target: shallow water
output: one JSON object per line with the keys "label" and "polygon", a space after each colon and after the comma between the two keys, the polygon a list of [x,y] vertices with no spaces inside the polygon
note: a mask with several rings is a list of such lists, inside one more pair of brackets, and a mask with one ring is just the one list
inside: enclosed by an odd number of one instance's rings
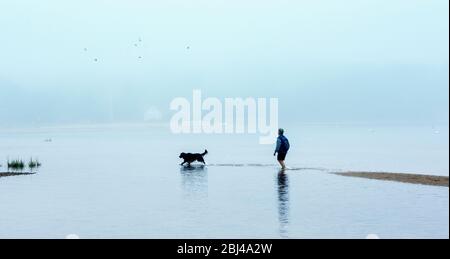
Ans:
{"label": "shallow water", "polygon": [[[0,131],[0,159],[37,156],[43,164],[36,175],[0,178],[0,238],[63,238],[73,233],[83,238],[179,238],[220,237],[279,238],[363,238],[372,233],[384,238],[449,238],[449,211],[448,188],[426,186],[343,177],[328,172],[343,170],[367,170],[424,173],[448,175],[448,128],[440,129],[421,127],[335,127],[313,126],[292,128],[288,133],[293,149],[288,156],[288,165],[297,169],[280,175],[272,155],[273,147],[258,145],[258,136],[234,135],[172,135],[163,127],[141,126],[108,128],[80,128]],[[207,147],[209,151],[207,167],[180,168],[178,154],[183,151],[202,152]]]}

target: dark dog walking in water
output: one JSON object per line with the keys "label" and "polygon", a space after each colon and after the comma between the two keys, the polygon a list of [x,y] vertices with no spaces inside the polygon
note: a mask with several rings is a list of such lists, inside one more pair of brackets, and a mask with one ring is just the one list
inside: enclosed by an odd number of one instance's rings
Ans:
{"label": "dark dog walking in water", "polygon": [[204,158],[205,155],[209,153],[208,152],[206,149],[205,152],[201,154],[199,153],[181,153],[179,157],[179,158],[184,159],[184,162],[180,165],[188,164],[188,166],[191,166],[191,162],[192,163],[196,161],[206,164]]}

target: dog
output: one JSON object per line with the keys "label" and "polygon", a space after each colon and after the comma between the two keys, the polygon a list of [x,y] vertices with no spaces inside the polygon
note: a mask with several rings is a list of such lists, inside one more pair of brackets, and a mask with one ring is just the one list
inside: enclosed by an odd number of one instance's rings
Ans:
{"label": "dog", "polygon": [[204,158],[205,155],[209,153],[208,152],[206,149],[205,152],[200,154],[201,153],[181,153],[179,157],[179,158],[184,159],[184,163],[183,161],[180,165],[182,166],[187,163],[189,168],[192,165],[190,164],[196,161],[206,164]]}

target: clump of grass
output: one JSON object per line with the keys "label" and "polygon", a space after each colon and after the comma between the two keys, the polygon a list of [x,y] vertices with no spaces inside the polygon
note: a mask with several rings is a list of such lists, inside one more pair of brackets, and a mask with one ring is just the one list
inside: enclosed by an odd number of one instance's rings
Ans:
{"label": "clump of grass", "polygon": [[21,160],[15,160],[9,161],[9,159],[7,163],[8,169],[19,170],[23,170],[25,167],[25,163]]}
{"label": "clump of grass", "polygon": [[33,169],[41,166],[41,164],[38,160],[34,160],[31,158],[28,164],[28,167],[31,169]]}
{"label": "clump of grass", "polygon": [[11,160],[11,162],[8,158],[7,165],[8,170],[15,171],[23,171],[28,165],[28,167],[31,171],[36,168],[38,168],[42,165],[41,164],[37,159],[35,160],[34,161],[32,157],[29,162],[27,164],[22,160],[21,159]]}

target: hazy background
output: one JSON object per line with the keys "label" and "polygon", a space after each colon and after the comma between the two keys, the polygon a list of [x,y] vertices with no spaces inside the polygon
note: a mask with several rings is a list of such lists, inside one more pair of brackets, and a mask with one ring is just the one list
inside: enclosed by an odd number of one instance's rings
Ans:
{"label": "hazy background", "polygon": [[289,120],[304,123],[400,123],[435,125],[448,125],[449,67],[449,0],[399,0],[293,1],[277,0],[269,1],[215,0],[155,1],[133,0],[114,1],[86,0],[69,1],[53,0],[0,0],[0,126],[11,127],[68,124],[166,121],[170,118],[169,103],[172,98],[180,96],[191,97],[193,88],[202,89],[205,95],[219,97],[279,97],[281,123]]}

